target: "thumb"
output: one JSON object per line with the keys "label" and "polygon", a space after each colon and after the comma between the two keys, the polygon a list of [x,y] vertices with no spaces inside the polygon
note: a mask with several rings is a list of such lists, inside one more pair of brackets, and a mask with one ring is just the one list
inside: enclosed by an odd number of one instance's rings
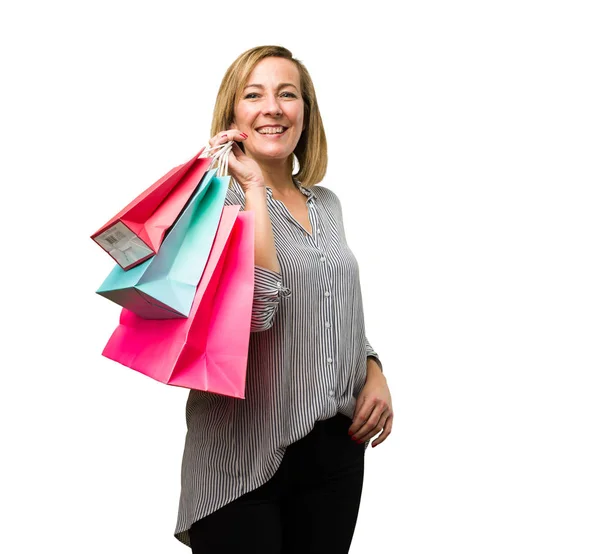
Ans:
{"label": "thumb", "polygon": [[240,154],[243,155],[243,154],[237,145],[234,144],[232,148],[228,155],[228,165],[231,170],[236,174],[243,170],[244,166],[239,159]]}
{"label": "thumb", "polygon": [[[245,182],[249,180],[251,176],[246,165],[240,161],[238,157],[234,153],[232,148],[229,154],[228,160],[229,174],[244,188]],[[243,151],[242,153],[238,146],[238,150],[243,157]]]}

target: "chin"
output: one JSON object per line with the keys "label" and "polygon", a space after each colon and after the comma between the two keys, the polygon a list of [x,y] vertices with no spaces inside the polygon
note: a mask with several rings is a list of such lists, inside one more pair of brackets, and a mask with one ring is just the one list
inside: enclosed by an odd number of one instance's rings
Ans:
{"label": "chin", "polygon": [[252,156],[256,158],[273,159],[287,159],[293,152],[293,150],[286,149],[276,146],[269,148],[262,148],[258,150],[252,152]]}

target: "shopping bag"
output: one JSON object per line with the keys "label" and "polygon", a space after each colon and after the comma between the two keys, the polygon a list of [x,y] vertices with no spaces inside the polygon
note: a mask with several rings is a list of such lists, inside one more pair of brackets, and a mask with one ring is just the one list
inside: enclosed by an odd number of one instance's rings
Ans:
{"label": "shopping bag", "polygon": [[217,177],[215,168],[206,173],[196,191],[169,232],[156,255],[150,259],[126,271],[117,264],[96,292],[142,317],[149,319],[161,319],[184,318],[188,316],[191,308],[196,290],[210,253],[224,205],[230,177]]}
{"label": "shopping bag", "polygon": [[252,212],[239,212],[239,206],[225,206],[207,265],[197,290],[189,318],[173,320],[146,320],[125,309],[121,313],[119,325],[112,335],[103,351],[104,356],[165,384],[200,390],[238,398],[244,398],[252,306],[254,290],[254,221]]}
{"label": "shopping bag", "polygon": [[197,187],[212,161],[209,157],[199,158],[205,148],[184,164],[174,168],[142,193],[91,236],[123,269],[129,269],[141,263],[156,254],[164,238],[166,231],[170,228]]}

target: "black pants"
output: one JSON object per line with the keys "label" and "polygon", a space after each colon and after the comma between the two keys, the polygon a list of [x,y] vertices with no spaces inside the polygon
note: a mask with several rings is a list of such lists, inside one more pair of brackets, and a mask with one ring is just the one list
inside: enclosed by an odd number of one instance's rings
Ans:
{"label": "black pants", "polygon": [[352,421],[339,412],[335,417],[317,423],[309,434],[287,448],[282,462],[276,473],[268,482],[193,524],[190,531],[193,554],[254,554],[348,554],[358,514],[364,475],[364,445],[354,443],[347,433]]}

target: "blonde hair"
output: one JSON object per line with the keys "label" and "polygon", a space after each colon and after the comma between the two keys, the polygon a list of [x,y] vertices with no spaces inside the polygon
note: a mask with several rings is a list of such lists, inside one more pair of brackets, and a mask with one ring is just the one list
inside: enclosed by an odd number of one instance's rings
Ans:
{"label": "blonde hair", "polygon": [[280,46],[260,46],[248,50],[240,55],[228,68],[222,80],[215,103],[211,128],[211,137],[233,125],[235,107],[240,99],[247,81],[255,66],[263,59],[269,57],[278,57],[291,60],[299,70],[301,92],[304,103],[304,127],[297,145],[289,160],[291,174],[293,167],[293,156],[297,157],[299,169],[292,177],[306,187],[319,183],[325,177],[327,166],[327,142],[312,80],[305,66],[298,60],[294,58],[289,50]]}

